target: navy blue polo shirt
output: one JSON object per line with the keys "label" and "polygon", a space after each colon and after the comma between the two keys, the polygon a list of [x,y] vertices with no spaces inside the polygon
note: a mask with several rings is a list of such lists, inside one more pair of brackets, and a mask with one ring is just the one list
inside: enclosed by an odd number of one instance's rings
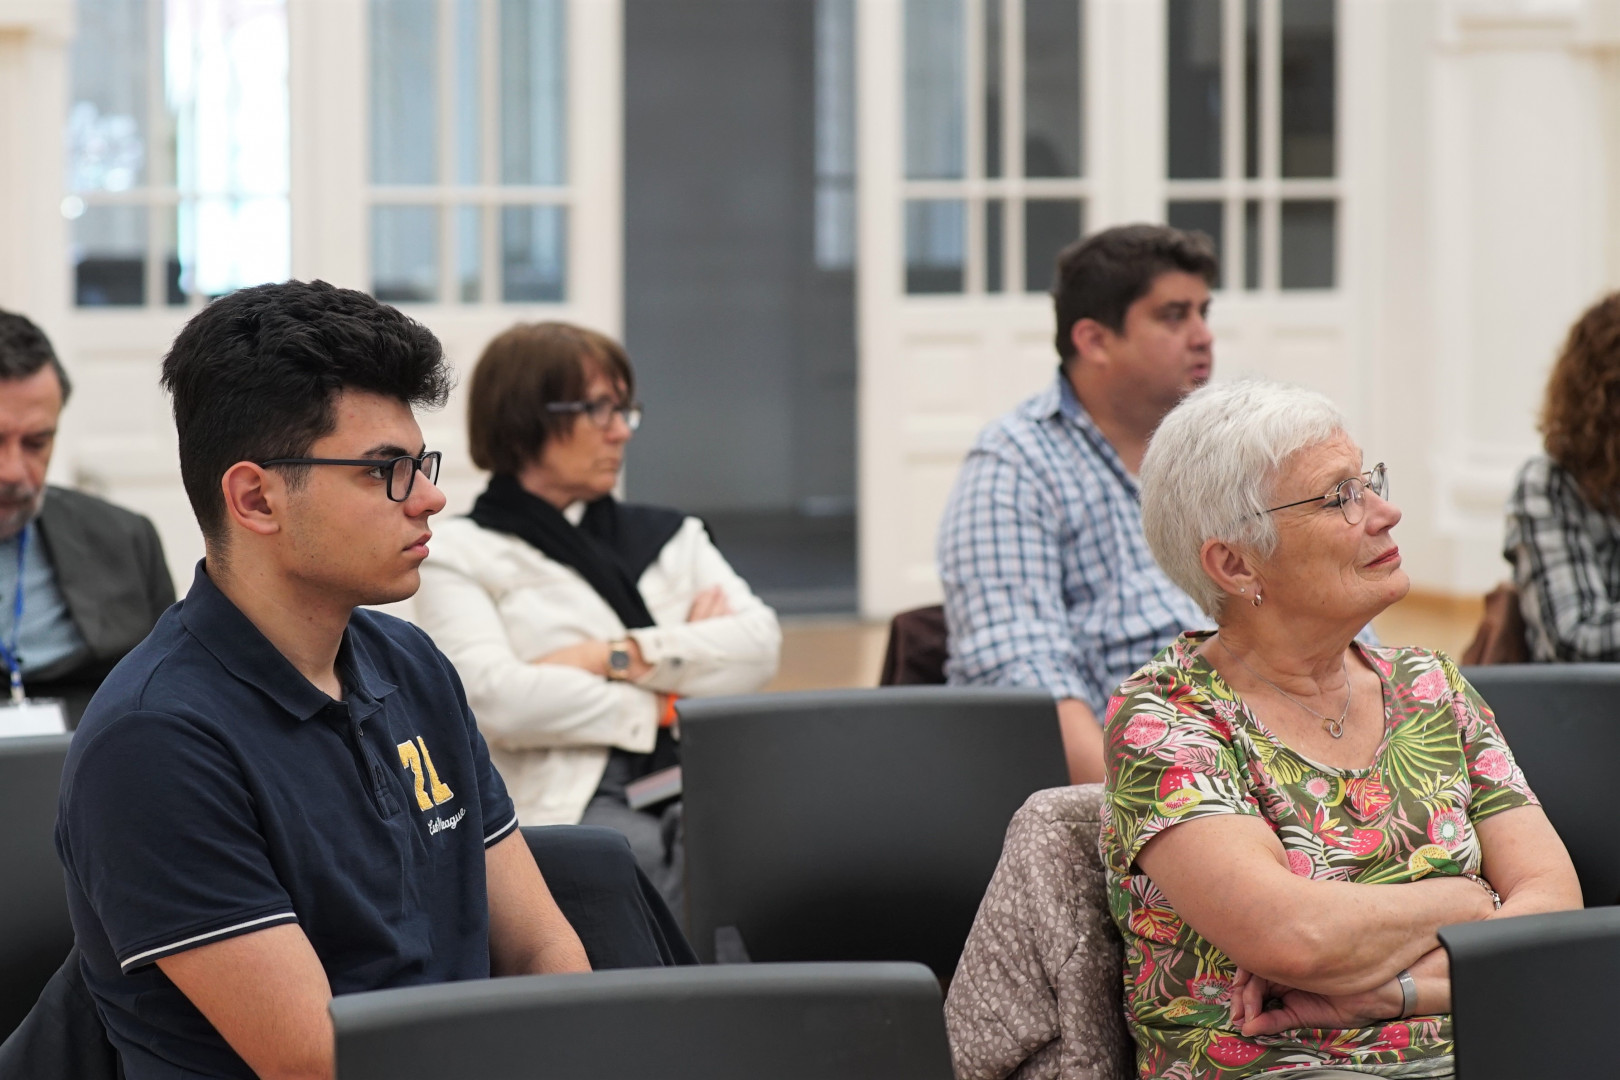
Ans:
{"label": "navy blue polo shirt", "polygon": [[365,609],[353,612],[337,661],[345,700],[337,703],[303,677],[209,579],[200,563],[191,589],[102,683],[74,736],[63,776],[56,837],[87,982],[130,1080],[202,1076],[251,1078],[254,1074],[153,961],[194,947],[281,924],[300,925],[322,963],[334,994],[489,976],[485,849],[517,828],[514,806],[495,771],[452,666],[422,631],[403,621]]}

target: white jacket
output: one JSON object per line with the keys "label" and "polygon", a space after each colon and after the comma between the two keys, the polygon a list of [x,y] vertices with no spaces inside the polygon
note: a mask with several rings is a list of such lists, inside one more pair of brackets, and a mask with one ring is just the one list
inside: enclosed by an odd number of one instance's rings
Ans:
{"label": "white jacket", "polygon": [[[698,519],[688,517],[639,580],[638,588],[657,625],[627,633],[614,611],[575,570],[554,561],[518,537],[484,529],[466,517],[437,522],[415,601],[417,620],[455,665],[478,723],[524,825],[577,823],[602,777],[611,747],[645,753],[655,746],[660,692],[699,697],[757,691],[776,673],[781,632],[774,611],[755,596],[714,547]],[[632,636],[652,670],[637,683],[611,682],[573,666],[534,663],[539,657],[584,640],[612,640]],[[684,621],[696,593],[716,583],[723,588],[734,614],[691,623]]]}

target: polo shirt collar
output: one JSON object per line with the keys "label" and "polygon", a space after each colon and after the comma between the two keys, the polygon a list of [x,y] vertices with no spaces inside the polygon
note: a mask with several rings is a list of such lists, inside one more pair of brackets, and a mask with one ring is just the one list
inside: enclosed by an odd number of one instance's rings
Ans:
{"label": "polo shirt collar", "polygon": [[[178,612],[185,628],[228,672],[272,699],[283,710],[301,720],[309,720],[334,703],[328,695],[310,683],[209,578],[204,561],[198,561],[191,587]],[[383,678],[364,644],[346,627],[337,662],[339,676],[345,688],[351,715],[359,721],[380,709],[380,699],[393,692],[397,687]]]}

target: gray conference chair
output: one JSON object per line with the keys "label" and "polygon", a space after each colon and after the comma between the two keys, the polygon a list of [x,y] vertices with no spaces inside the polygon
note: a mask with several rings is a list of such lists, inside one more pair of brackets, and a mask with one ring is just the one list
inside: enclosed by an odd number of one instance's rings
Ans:
{"label": "gray conference chair", "polygon": [[0,792],[4,792],[5,828],[0,831],[0,882],[0,909],[5,915],[5,930],[0,935],[0,1040],[10,1033],[29,1012],[45,985],[61,966],[74,941],[67,905],[63,873],[53,842],[61,772],[71,736],[65,735],[0,738]]}
{"label": "gray conference chair", "polygon": [[1069,782],[1054,703],[1047,692],[927,686],[681,700],[688,936],[703,961],[911,960],[926,963],[943,979],[951,976],[999,856],[1007,824],[1030,793]]}
{"label": "gray conference chair", "polygon": [[938,985],[926,968],[910,964],[815,964],[637,969],[578,975],[534,976],[453,983],[341,996],[333,1000],[338,1080],[392,1080],[409,1076],[476,1077],[482,1080],[725,1080],[952,1080]]}
{"label": "gray conference chair", "polygon": [[1463,673],[1491,707],[1511,749],[1573,859],[1587,906],[1611,905],[1620,900],[1620,832],[1614,828],[1612,763],[1620,759],[1620,664],[1510,664],[1463,668]]}
{"label": "gray conference chair", "polygon": [[1501,919],[1444,927],[1438,934],[1449,955],[1458,1080],[1524,1080],[1535,1077],[1609,1076],[1615,1060],[1611,1005],[1615,973],[1620,970],[1620,908],[1610,907]]}

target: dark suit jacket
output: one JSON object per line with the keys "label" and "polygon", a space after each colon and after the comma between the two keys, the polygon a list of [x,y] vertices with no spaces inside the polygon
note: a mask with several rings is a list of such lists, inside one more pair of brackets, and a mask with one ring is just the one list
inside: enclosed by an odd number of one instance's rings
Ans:
{"label": "dark suit jacket", "polygon": [[89,649],[28,678],[29,696],[64,698],[70,728],[76,725],[91,696],[114,665],[148,634],[160,614],[177,599],[157,531],[147,518],[84,493],[51,486],[36,524],[71,618]]}

